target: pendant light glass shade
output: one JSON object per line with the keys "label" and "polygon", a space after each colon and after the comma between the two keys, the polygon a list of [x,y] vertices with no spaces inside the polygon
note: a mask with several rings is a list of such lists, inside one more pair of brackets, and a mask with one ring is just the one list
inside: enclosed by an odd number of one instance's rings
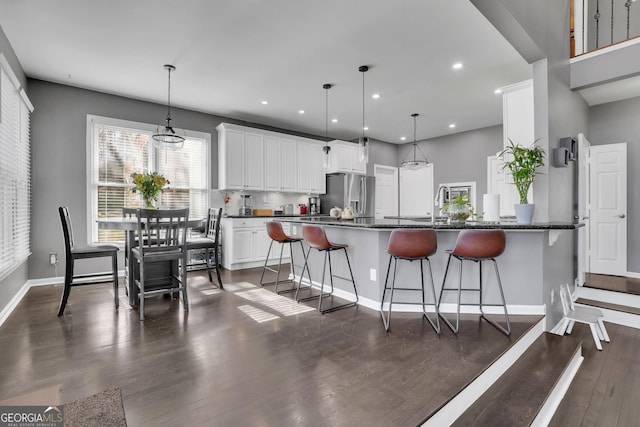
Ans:
{"label": "pendant light glass shade", "polygon": [[[427,166],[428,162],[424,154],[417,145],[416,140],[416,128],[417,126],[416,119],[419,114],[413,113],[411,116],[414,122],[414,141],[412,145],[412,149],[413,157],[409,159],[407,158],[411,154],[411,150],[402,162],[401,161],[400,167],[404,169],[411,170],[416,170],[421,169]],[[417,158],[417,152],[419,151],[422,157],[421,159]]]}
{"label": "pendant light glass shade", "polygon": [[[323,89],[325,89],[325,138],[328,140],[328,97],[329,89],[333,86],[327,83],[323,85]],[[328,141],[326,141],[323,147],[323,168],[326,170],[331,167],[331,162],[330,153],[332,147],[328,146]]]}
{"label": "pendant light glass shade", "polygon": [[171,110],[170,97],[171,93],[170,78],[171,72],[175,70],[175,66],[166,64],[164,67],[168,72],[168,93],[167,112],[166,123],[157,127],[156,131],[152,136],[153,145],[160,148],[166,148],[175,150],[180,149],[183,147],[186,136],[186,132],[182,129],[171,127]]}
{"label": "pendant light glass shade", "polygon": [[358,140],[359,154],[359,158],[361,162],[366,164],[368,163],[369,149],[369,138],[365,136],[365,85],[364,76],[370,67],[366,66],[360,66],[359,70],[362,74],[362,133],[362,137]]}

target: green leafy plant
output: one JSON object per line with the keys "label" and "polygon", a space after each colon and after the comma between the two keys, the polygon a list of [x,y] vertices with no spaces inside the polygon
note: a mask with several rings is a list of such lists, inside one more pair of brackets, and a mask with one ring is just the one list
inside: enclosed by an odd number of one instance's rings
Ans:
{"label": "green leafy plant", "polygon": [[497,155],[504,161],[503,170],[508,169],[511,173],[513,180],[519,194],[520,204],[527,204],[528,200],[527,195],[530,187],[538,173],[537,169],[544,165],[544,159],[546,155],[544,149],[536,144],[537,140],[529,147],[525,147],[516,145],[509,139],[509,145]]}
{"label": "green leafy plant", "polygon": [[157,198],[160,191],[164,190],[166,185],[170,184],[170,181],[160,174],[156,172],[148,172],[146,173],[133,173],[131,176],[132,180],[135,185],[131,190],[134,193],[140,193],[145,201],[146,207],[153,207],[153,201],[157,202]]}
{"label": "green leafy plant", "polygon": [[469,202],[466,197],[458,196],[453,199],[443,204],[442,211],[453,221],[458,222],[462,222],[466,220],[470,216],[474,217],[478,215],[476,215],[472,206]]}

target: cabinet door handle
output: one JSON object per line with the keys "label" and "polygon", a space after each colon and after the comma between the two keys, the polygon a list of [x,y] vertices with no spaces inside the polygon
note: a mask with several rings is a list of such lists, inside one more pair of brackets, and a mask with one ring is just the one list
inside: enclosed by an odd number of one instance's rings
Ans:
{"label": "cabinet door handle", "polygon": [[621,214],[617,216],[620,218],[623,219],[627,216],[625,214]]}

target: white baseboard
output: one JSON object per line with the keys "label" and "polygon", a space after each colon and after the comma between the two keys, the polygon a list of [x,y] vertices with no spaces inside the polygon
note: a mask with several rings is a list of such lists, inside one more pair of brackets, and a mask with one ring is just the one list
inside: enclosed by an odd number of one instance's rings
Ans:
{"label": "white baseboard", "polygon": [[422,425],[427,427],[434,426],[438,427],[452,424],[458,418],[517,360],[532,344],[544,331],[545,319],[543,318],[520,339],[501,356],[497,361],[490,366],[469,385],[445,405]]}
{"label": "white baseboard", "polygon": [[640,308],[640,296],[636,295],[619,292],[610,291],[585,287],[581,287],[577,289],[577,295],[582,298],[600,301],[626,306]]}
{"label": "white baseboard", "polygon": [[26,294],[30,287],[28,281],[23,285],[9,302],[0,313],[0,326],[4,325],[3,324],[17,306],[18,304]]}
{"label": "white baseboard", "polygon": [[[545,315],[545,305],[507,305],[507,310],[510,315]],[[411,305],[407,304],[394,304],[392,312],[421,312],[422,308],[420,304]],[[380,310],[380,302],[365,297],[359,296],[358,305],[378,311]],[[334,296],[352,301],[355,299],[355,295],[342,289],[334,288]],[[457,305],[452,303],[441,304],[440,309],[441,313],[456,313]],[[478,306],[461,306],[461,313],[468,314],[480,314],[480,310]],[[502,307],[490,306],[485,308],[484,312],[488,314],[504,314]],[[319,291],[320,287],[320,282],[312,281],[312,286]],[[433,308],[433,304],[427,306],[427,312],[436,312]],[[308,285],[310,280],[303,278],[302,283]],[[384,304],[384,309],[388,310],[388,304]],[[299,281],[300,277],[296,276],[294,281]],[[325,284],[325,292],[327,287]]]}
{"label": "white baseboard", "polygon": [[627,272],[626,275],[626,277],[635,278],[640,278],[640,273],[636,272]]}

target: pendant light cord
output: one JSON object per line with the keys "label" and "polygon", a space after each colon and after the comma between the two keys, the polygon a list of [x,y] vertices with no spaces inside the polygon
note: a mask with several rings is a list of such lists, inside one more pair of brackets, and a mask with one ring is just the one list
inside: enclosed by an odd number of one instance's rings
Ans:
{"label": "pendant light cord", "polygon": [[364,141],[365,135],[365,129],[364,131],[365,123],[365,73],[368,69],[369,68],[363,70],[362,73],[362,136]]}
{"label": "pendant light cord", "polygon": [[170,115],[171,103],[171,97],[170,99],[171,91],[171,85],[170,81],[171,77],[171,71],[172,71],[171,67],[168,67],[168,101],[167,106],[168,104],[167,119],[167,127],[170,127],[170,123],[171,119]]}
{"label": "pendant light cord", "polygon": [[416,120],[417,114],[413,114],[414,128],[414,141],[413,145],[414,159],[414,163],[416,160],[416,149],[417,145],[416,140],[416,129],[417,125]]}

